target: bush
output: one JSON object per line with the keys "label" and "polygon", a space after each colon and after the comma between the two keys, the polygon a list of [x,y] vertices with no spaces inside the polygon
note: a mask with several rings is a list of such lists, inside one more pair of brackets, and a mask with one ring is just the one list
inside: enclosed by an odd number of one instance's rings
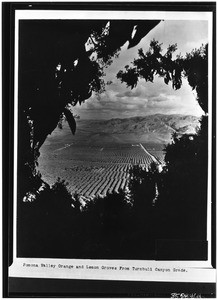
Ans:
{"label": "bush", "polygon": [[73,199],[67,188],[67,184],[58,178],[56,183],[51,187],[45,183],[43,187],[37,194],[35,200],[32,202],[23,202],[20,210],[18,240],[18,255],[26,257],[65,257],[73,255],[77,251],[76,247],[73,243],[72,238],[78,234],[79,230],[79,224],[77,224],[81,211],[77,208],[81,206],[78,199]]}

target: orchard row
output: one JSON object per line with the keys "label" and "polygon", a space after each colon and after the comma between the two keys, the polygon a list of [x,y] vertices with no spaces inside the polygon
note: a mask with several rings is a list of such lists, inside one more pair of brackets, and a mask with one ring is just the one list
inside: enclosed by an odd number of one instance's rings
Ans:
{"label": "orchard row", "polygon": [[115,148],[97,147],[91,147],[87,148],[83,147],[73,147],[73,146],[65,148],[61,151],[55,152],[55,155],[51,153],[42,153],[40,160],[40,170],[44,180],[50,184],[53,184],[56,180],[59,177],[69,183],[68,188],[72,194],[76,193],[85,198],[90,199],[98,195],[104,196],[108,193],[115,191],[118,192],[119,189],[126,189],[128,182],[130,168],[134,165],[140,165],[147,170],[151,163],[158,161],[160,164],[163,160],[163,155],[161,151],[149,151],[138,144]]}

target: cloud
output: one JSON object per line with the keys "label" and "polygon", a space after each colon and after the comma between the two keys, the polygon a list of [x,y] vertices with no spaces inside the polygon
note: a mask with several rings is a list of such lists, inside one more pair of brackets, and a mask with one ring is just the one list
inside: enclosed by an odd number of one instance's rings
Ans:
{"label": "cloud", "polygon": [[115,96],[119,98],[128,97],[134,97],[136,98],[141,96],[142,92],[141,87],[138,87],[133,90],[128,90],[122,93],[119,93]]}
{"label": "cloud", "polygon": [[138,88],[132,91],[120,85],[120,92],[114,91],[113,89],[109,89],[98,97],[94,95],[81,106],[75,106],[75,112],[84,118],[89,118],[100,119],[104,118],[108,119],[115,118],[121,118],[133,116],[141,116],[150,114],[163,113],[169,114],[180,113],[186,114],[201,115],[202,111],[198,104],[192,91],[189,85],[184,80],[183,87],[179,90],[173,90],[171,87],[164,84],[161,79],[157,79],[155,83],[144,83],[144,81],[140,81]]}
{"label": "cloud", "polygon": [[161,104],[166,101],[169,101],[172,97],[172,99],[177,98],[177,96],[165,94],[166,93],[160,93],[160,94],[156,96],[156,95],[151,96],[153,97],[149,97],[149,101],[155,103],[161,103]]}

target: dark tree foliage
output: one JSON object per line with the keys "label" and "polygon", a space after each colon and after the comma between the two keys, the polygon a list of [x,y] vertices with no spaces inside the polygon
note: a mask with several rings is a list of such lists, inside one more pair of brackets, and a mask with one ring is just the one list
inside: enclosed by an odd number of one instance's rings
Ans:
{"label": "dark tree foliage", "polygon": [[162,174],[163,187],[160,192],[158,204],[157,208],[161,225],[159,227],[159,235],[168,238],[192,239],[206,240],[206,226],[207,204],[207,188],[208,144],[208,129],[207,116],[204,116],[201,121],[201,127],[198,133],[199,134],[178,136],[175,134],[173,137],[173,142],[166,147],[165,152],[165,159],[166,165]]}
{"label": "dark tree foliage", "polygon": [[121,258],[123,254],[123,244],[127,237],[131,224],[131,210],[132,208],[129,202],[127,201],[125,192],[121,190],[118,192],[109,193],[104,197],[97,197],[88,203],[87,204],[83,212],[83,217],[85,221],[83,228],[84,230],[84,242],[87,253],[93,258]]}
{"label": "dark tree foliage", "polygon": [[[137,196],[132,202],[130,197],[122,190],[108,194],[104,197],[97,197],[82,207],[77,195],[72,196],[68,191],[66,182],[59,180],[51,187],[45,184],[42,190],[38,192],[36,197],[33,202],[26,202],[23,208],[23,215],[22,222],[19,222],[18,238],[23,247],[18,247],[18,256],[25,257],[44,257],[65,258],[120,259],[154,259],[154,244],[155,224],[154,209],[152,205],[152,199],[154,195],[152,192],[142,195],[143,202]],[[133,176],[130,180],[132,187],[135,180],[141,179],[144,185],[148,172],[138,172],[135,166],[135,175],[132,169]],[[137,184],[132,191],[136,194]]]}
{"label": "dark tree foliage", "polygon": [[[139,166],[135,166],[130,170],[129,189],[130,198],[132,205],[132,230],[129,235],[128,243],[131,245],[130,250],[132,253],[132,258],[134,257],[144,259],[154,259],[155,251],[155,243],[156,229],[158,225],[158,222],[156,218],[156,205],[158,201],[158,197],[161,181],[160,176],[157,165],[153,162],[147,170]],[[137,249],[134,249],[135,245],[137,244]],[[138,247],[139,242],[139,249]]]}
{"label": "dark tree foliage", "polygon": [[79,232],[76,221],[78,219],[80,212],[80,204],[78,199],[73,199],[72,196],[67,189],[67,184],[58,178],[57,182],[52,186],[50,188],[48,184],[44,184],[42,189],[36,194],[36,198],[31,202],[28,201],[22,205],[22,218],[18,223],[18,240],[20,245],[18,245],[18,256],[27,257],[61,257],[61,254],[65,253],[66,257],[69,257],[71,251],[72,253],[76,253],[76,246],[71,244],[70,238],[73,236],[77,236]]}
{"label": "dark tree foliage", "polygon": [[134,166],[130,171],[130,176],[129,187],[131,199],[134,209],[139,211],[143,205],[145,213],[148,215],[150,209],[152,208],[154,199],[155,199],[156,193],[156,189],[155,182],[156,184],[158,174],[157,169],[154,163],[150,166],[150,167],[148,171],[139,166]]}
{"label": "dark tree foliage", "polygon": [[[183,78],[187,78],[189,84],[197,94],[197,101],[206,114],[201,120],[201,126],[197,133],[193,135],[182,135],[174,134],[172,143],[165,148],[165,166],[163,171],[158,178],[159,195],[156,204],[155,209],[157,229],[155,238],[201,240],[206,240],[207,191],[207,173],[208,151],[208,49],[208,45],[202,46],[198,49],[194,49],[191,53],[187,53],[185,57],[179,56],[174,57],[174,53],[177,49],[177,44],[170,45],[163,55],[162,46],[158,41],[153,40],[148,51],[145,54],[141,48],[139,51],[139,57],[133,61],[132,66],[126,66],[124,71],[119,71],[117,78],[126,83],[129,87],[134,88],[137,84],[139,79],[144,79],[153,83],[155,75],[164,78],[165,85],[171,82],[174,89],[181,88]],[[145,185],[140,180],[134,198],[146,192]],[[146,175],[146,187],[150,186],[150,181],[155,180],[151,173]],[[140,179],[138,171],[134,174]]]}
{"label": "dark tree foliage", "polygon": [[[103,79],[105,68],[110,65],[114,56],[118,55],[121,46],[129,42],[128,48],[135,46],[151,29],[157,25],[160,21],[151,20],[141,21],[136,20],[132,21],[102,20],[93,21],[75,20],[77,21],[67,20],[62,21],[42,20],[38,21],[34,20],[29,21],[20,21],[19,28],[19,131],[23,136],[19,139],[19,171],[22,175],[22,181],[19,185],[19,190],[21,197],[34,186],[36,190],[40,185],[40,177],[35,168],[39,154],[39,150],[46,138],[57,126],[60,119],[65,115],[73,134],[75,133],[76,125],[73,115],[68,106],[69,104],[73,106],[79,103],[81,104],[92,95],[93,92],[99,92],[103,91],[105,87],[105,83]],[[136,34],[132,37],[132,31],[136,29]]]}
{"label": "dark tree foliage", "polygon": [[[66,118],[73,134],[75,134],[76,128],[75,118],[69,106],[74,107],[77,103],[81,104],[94,93],[100,93],[105,89],[104,74],[105,68],[111,64],[113,57],[117,56],[122,45],[129,41],[128,48],[135,46],[148,32],[160,22],[156,20],[141,21],[137,20],[128,21],[108,20],[86,21],[78,20],[74,21],[70,20],[59,21],[45,20],[26,20],[19,23],[19,77],[18,104],[19,121],[18,128],[19,132],[18,147],[18,208],[17,213],[18,221],[18,253],[24,252],[24,256],[35,255],[61,256],[60,246],[64,249],[64,256],[68,253],[69,257],[82,255],[81,250],[85,241],[82,231],[85,223],[81,217],[80,204],[76,195],[77,201],[73,201],[63,182],[59,181],[51,188],[42,181],[40,173],[36,169],[39,150],[46,138],[57,126],[61,127],[61,119]],[[135,29],[135,35],[131,35]]]}
{"label": "dark tree foliage", "polygon": [[187,53],[185,57],[178,55],[174,58],[174,53],[177,49],[177,44],[170,45],[167,49],[166,53],[162,54],[162,44],[155,40],[152,40],[150,44],[149,50],[144,54],[143,49],[139,49],[138,53],[139,57],[132,62],[132,66],[125,66],[125,70],[118,72],[117,76],[121,81],[126,83],[128,87],[134,88],[137,84],[139,79],[144,79],[147,81],[153,82],[155,76],[159,76],[163,78],[165,83],[167,84],[171,81],[173,89],[180,89],[182,85],[182,81],[183,77],[187,78],[189,84],[197,93],[197,101],[206,114],[208,111],[208,96],[207,92],[208,88],[208,45],[202,46],[198,49],[192,50],[191,53]]}

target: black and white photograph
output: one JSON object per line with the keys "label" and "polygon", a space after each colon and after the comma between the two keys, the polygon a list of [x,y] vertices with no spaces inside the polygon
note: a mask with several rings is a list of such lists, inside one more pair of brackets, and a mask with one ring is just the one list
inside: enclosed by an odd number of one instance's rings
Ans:
{"label": "black and white photograph", "polygon": [[[135,280],[165,280],[165,275],[178,280],[197,280],[199,275],[204,273],[203,281],[212,281],[214,277],[211,261],[212,197],[212,130],[214,114],[212,100],[212,85],[213,41],[212,12],[203,11],[116,11],[30,10],[16,10],[15,22],[14,143],[14,200],[13,263],[11,267],[11,276],[16,276],[16,260],[20,262],[20,276],[59,277],[57,269],[68,278],[85,278]],[[194,278],[190,278],[199,268],[206,267]]]}

